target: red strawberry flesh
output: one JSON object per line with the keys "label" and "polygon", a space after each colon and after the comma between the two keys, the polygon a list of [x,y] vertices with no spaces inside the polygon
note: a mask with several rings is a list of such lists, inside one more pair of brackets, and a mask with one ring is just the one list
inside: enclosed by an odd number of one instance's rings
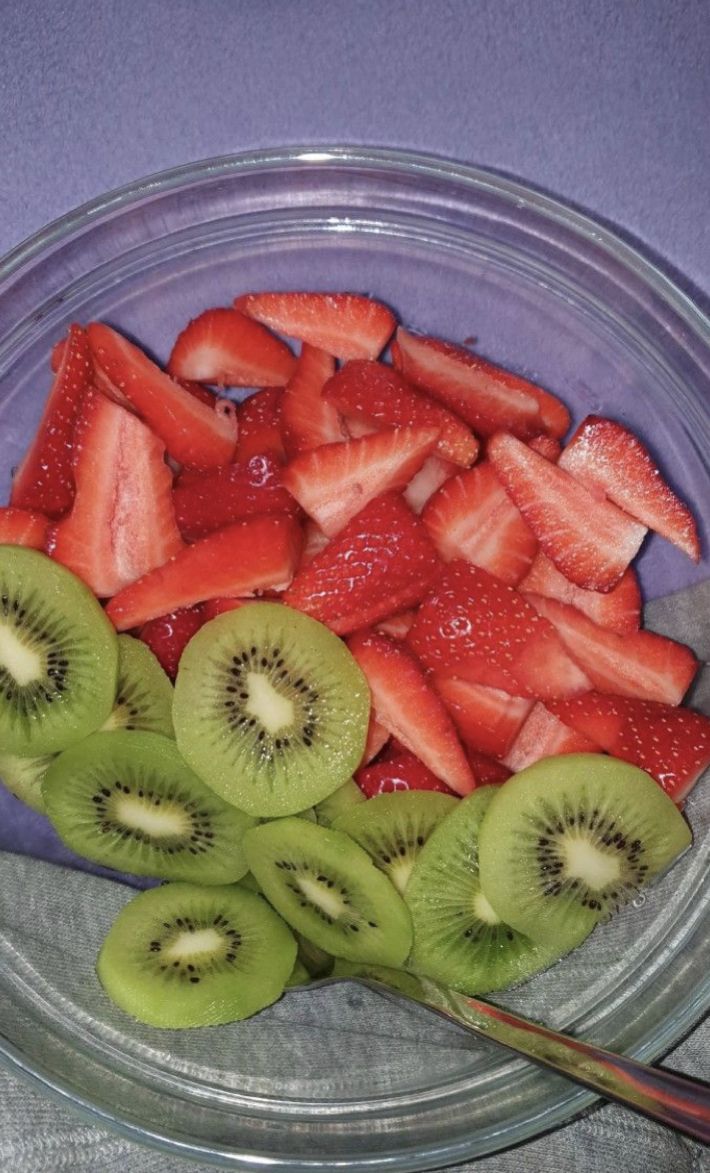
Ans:
{"label": "red strawberry flesh", "polygon": [[155,618],[146,623],[139,632],[139,637],[153,652],[169,677],[174,680],[177,674],[180,658],[185,647],[194,634],[203,626],[207,618],[201,605],[179,610]]}
{"label": "red strawberry flesh", "polygon": [[286,453],[291,456],[327,444],[347,439],[347,434],[342,416],[333,404],[324,399],[322,392],[327,381],[333,374],[336,365],[331,355],[315,347],[304,344],[295,369],[283,393],[281,404],[281,429]]}
{"label": "red strawberry flesh", "polygon": [[298,507],[281,482],[281,468],[270,455],[256,455],[245,464],[231,464],[198,476],[192,474],[186,480],[179,476],[173,491],[173,501],[177,523],[185,540],[192,542],[239,519],[259,513],[298,513]]}
{"label": "red strawberry flesh", "polygon": [[607,592],[584,590],[565,578],[543,552],[539,551],[525,577],[518,585],[521,591],[527,591],[563,602],[575,607],[600,626],[621,634],[637,631],[640,627],[642,602],[640,587],[635,571],[630,566],[614,588]]}
{"label": "red strawberry flesh", "polygon": [[213,308],[205,311],[187,325],[177,338],[168,362],[168,371],[177,377],[224,386],[283,386],[293,372],[296,360],[286,344],[257,322],[232,308]]}
{"label": "red strawberry flesh", "polygon": [[49,524],[49,519],[41,513],[10,507],[0,507],[0,544],[21,545],[39,550],[43,550],[45,546]]}
{"label": "red strawberry flesh", "polygon": [[395,327],[395,317],[388,308],[373,299],[348,293],[292,292],[264,292],[244,294],[234,300],[235,308],[282,334],[299,339],[344,360],[360,358],[375,359],[382,351]]}

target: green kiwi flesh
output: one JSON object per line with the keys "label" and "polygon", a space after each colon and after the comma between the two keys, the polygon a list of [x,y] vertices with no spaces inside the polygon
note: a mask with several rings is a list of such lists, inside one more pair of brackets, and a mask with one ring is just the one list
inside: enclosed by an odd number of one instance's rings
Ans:
{"label": "green kiwi flesh", "polygon": [[127,635],[119,635],[118,640],[118,676],[113,709],[102,727],[102,731],[111,731],[121,729],[138,730],[160,734],[167,737],[174,737],[172,718],[173,686],[151,649],[143,641]]}
{"label": "green kiwi flesh", "polygon": [[477,844],[482,821],[499,787],[481,787],[464,799],[459,801],[433,832],[415,862],[405,896],[413,921],[414,942],[409,968],[414,972],[471,995],[499,989],[523,980],[548,966],[560,956],[580,943],[585,935],[584,930],[570,928],[566,937],[559,936],[553,945],[541,946],[503,922],[481,890]]}
{"label": "green kiwi flesh", "polygon": [[596,754],[573,754],[544,759],[518,773],[501,787],[487,810],[480,831],[480,873],[482,890],[498,914],[509,923],[542,943],[565,940],[577,929],[590,930],[635,896],[640,887],[665,870],[691,843],[690,828],[672,801],[646,772],[614,758]]}
{"label": "green kiwi flesh", "polygon": [[369,961],[396,967],[404,962],[411,948],[411,920],[405,904],[388,879],[373,863],[365,851],[345,834],[292,817],[261,824],[244,835],[244,849],[249,866],[269,901],[292,927],[327,953],[354,961]]}
{"label": "green kiwi flesh", "polygon": [[435,828],[453,809],[459,800],[451,796],[434,792],[403,791],[375,796],[362,805],[353,806],[334,821],[334,828],[348,834],[366,850],[374,862],[388,877],[400,893],[404,894],[417,856]]}
{"label": "green kiwi flesh", "polygon": [[224,799],[258,817],[274,817],[299,813],[332,793],[350,777],[363,755],[369,715],[369,690],[364,676],[342,640],[312,618],[280,604],[253,603],[210,620],[191,640],[181,658],[175,689],[173,715],[179,749],[196,773]]}
{"label": "green kiwi flesh", "polygon": [[28,758],[2,753],[0,757],[0,777],[7,788],[13,795],[35,811],[45,814],[45,804],[42,792],[42,783],[48,767],[55,760],[56,754],[42,755]]}
{"label": "green kiwi flesh", "polygon": [[125,1012],[147,1025],[163,1028],[201,1027],[245,1019],[280,998],[296,962],[296,943],[289,929],[262,898],[236,885],[208,887],[186,883],[172,883],[141,893],[124,907],[109,930],[97,960],[97,974],[106,994]]}
{"label": "green kiwi flesh", "polygon": [[112,710],[117,679],[118,645],[115,631],[92,593],[75,575],[40,552],[17,546],[0,545],[0,744],[5,752],[26,758],[58,751],[98,729]]}
{"label": "green kiwi flesh", "polygon": [[332,971],[332,977],[370,979],[388,986],[400,992],[406,996],[418,1000],[427,1000],[420,980],[412,974],[403,970],[379,965],[349,962],[342,959],[336,959]]}
{"label": "green kiwi flesh", "polygon": [[311,980],[311,976],[304,964],[297,955],[297,957],[292,972],[286,983],[287,989],[308,985]]}
{"label": "green kiwi flesh", "polygon": [[42,787],[48,816],[64,842],[80,855],[106,866],[134,874],[211,884],[236,882],[248,871],[241,844],[244,832],[255,821],[219,798],[182,761],[174,741],[153,733],[118,731],[96,733],[60,754],[49,767]]}
{"label": "green kiwi flesh", "polygon": [[317,821],[324,826],[331,826],[338,816],[365,801],[365,795],[352,777],[331,794],[316,805],[315,812]]}

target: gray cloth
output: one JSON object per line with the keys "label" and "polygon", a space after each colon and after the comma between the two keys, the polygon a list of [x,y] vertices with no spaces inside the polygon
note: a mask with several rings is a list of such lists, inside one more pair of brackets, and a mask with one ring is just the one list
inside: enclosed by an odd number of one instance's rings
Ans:
{"label": "gray cloth", "polygon": [[[87,875],[61,871],[49,864],[10,855],[0,855],[0,931],[36,966],[54,967],[57,987],[69,996],[86,986],[96,940],[128,894],[121,886]],[[28,1084],[0,1069],[0,1168],[15,1173],[119,1173],[180,1173],[208,1169],[206,1165],[144,1148],[87,1123]],[[695,1173],[710,1169],[709,1150],[616,1107],[606,1106],[553,1133],[514,1150],[455,1167],[462,1173],[529,1173],[531,1169],[552,1173],[604,1173],[620,1167],[627,1173]],[[648,606],[648,625],[691,643],[702,660],[710,656],[710,630],[699,630],[698,615],[710,614],[710,583]],[[710,1081],[710,1022],[703,1023],[665,1061],[669,1067]],[[364,1034],[360,1002],[354,998],[339,1001],[332,1027],[354,1039]],[[308,1055],[309,993],[300,995],[292,1039]],[[710,711],[710,674],[705,670],[693,692],[693,704]],[[287,1001],[265,1013],[273,1016],[273,1029],[280,1034],[288,1031],[291,1006]],[[411,1063],[417,1049],[412,1037],[404,1039],[397,1059]],[[188,1062],[190,1049],[184,1038],[175,1043],[175,1062]],[[366,1020],[374,1041],[377,1035],[378,1014]],[[88,939],[90,947],[84,957],[77,938]],[[377,1047],[372,1045],[372,1069],[377,1070]],[[324,1003],[313,1012],[320,1025]]]}

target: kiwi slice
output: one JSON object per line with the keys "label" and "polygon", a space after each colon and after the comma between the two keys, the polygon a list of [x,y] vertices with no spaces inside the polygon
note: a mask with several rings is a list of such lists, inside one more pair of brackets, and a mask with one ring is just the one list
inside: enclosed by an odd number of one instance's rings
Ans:
{"label": "kiwi slice", "polygon": [[127,635],[120,635],[118,639],[118,676],[114,703],[112,711],[102,727],[103,732],[121,729],[146,731],[173,738],[172,712],[173,686],[152,651],[143,641]]}
{"label": "kiwi slice", "polygon": [[173,713],[178,745],[185,759],[208,785],[230,802],[253,815],[271,817],[294,814],[324,799],[348,779],[363,756],[369,713],[369,690],[364,676],[343,642],[321,623],[281,604],[253,603],[213,619],[193,637],[182,656],[176,681]]}
{"label": "kiwi slice", "polygon": [[109,930],[98,957],[97,974],[106,993],[121,1009],[147,1025],[165,1028],[196,1027],[231,1022],[248,1017],[280,998],[296,961],[296,943],[289,929],[262,898],[236,885],[209,887],[187,883],[172,883],[141,893],[124,907]]}
{"label": "kiwi slice", "polygon": [[320,978],[330,975],[333,969],[334,959],[331,954],[321,949],[311,941],[296,931],[296,936],[298,951],[298,956],[311,978]]}
{"label": "kiwi slice", "polygon": [[348,779],[344,784],[316,805],[315,812],[317,821],[324,826],[331,826],[336,819],[347,810],[365,801],[365,796],[360,788],[353,779]]}
{"label": "kiwi slice", "polygon": [[254,820],[217,797],[184,763],[173,741],[156,734],[140,732],[98,732],[60,754],[48,769],[42,788],[48,816],[64,842],[79,854],[100,864],[137,875],[221,885],[241,879],[248,867],[240,844],[244,832]]}
{"label": "kiwi slice", "polygon": [[577,932],[588,932],[634,896],[640,887],[667,868],[691,843],[690,828],[672,801],[647,773],[623,761],[597,754],[575,754],[542,759],[508,780],[493,798],[480,831],[480,870],[482,890],[499,916],[536,940],[548,943],[563,940]]}
{"label": "kiwi slice", "polygon": [[373,863],[365,851],[345,834],[291,817],[263,824],[247,832],[244,837],[244,848],[249,866],[267,898],[292,927],[328,953],[355,961],[371,961],[395,967],[405,961],[411,946],[411,920],[405,904],[388,879]]}
{"label": "kiwi slice", "polygon": [[4,752],[29,758],[62,749],[99,728],[112,710],[117,676],[118,648],[115,630],[90,590],[69,571],[40,552],[22,547],[0,545],[0,743]]}
{"label": "kiwi slice", "polygon": [[436,826],[457,804],[459,800],[441,793],[429,792],[403,791],[372,797],[366,804],[353,807],[335,820],[334,828],[348,834],[366,850],[377,866],[382,869],[400,893],[404,894],[417,856]]}
{"label": "kiwi slice", "polygon": [[42,792],[42,783],[48,767],[55,760],[56,754],[43,755],[28,758],[2,753],[0,757],[0,777],[10,792],[29,807],[40,813],[45,814],[45,804]]}
{"label": "kiwi slice", "polygon": [[371,964],[355,963],[336,958],[332,972],[332,976],[342,978],[359,978],[370,979],[388,986],[400,992],[406,996],[418,1000],[427,1000],[419,979],[409,972],[394,968]]}
{"label": "kiwi slice", "polygon": [[286,983],[286,989],[307,985],[311,982],[311,976],[304,964],[297,955],[297,957],[292,972]]}
{"label": "kiwi slice", "polygon": [[454,808],[433,832],[416,860],[405,897],[411,913],[414,930],[414,944],[409,966],[413,971],[470,995],[502,988],[520,981],[543,969],[579,943],[585,934],[579,930],[547,947],[540,946],[502,921],[482,892],[479,878],[477,842],[482,821],[498,787],[481,787],[462,801],[455,802]]}

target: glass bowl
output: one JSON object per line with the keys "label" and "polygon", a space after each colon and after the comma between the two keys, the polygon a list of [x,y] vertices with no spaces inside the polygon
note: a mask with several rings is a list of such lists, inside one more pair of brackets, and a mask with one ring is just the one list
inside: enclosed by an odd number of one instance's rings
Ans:
{"label": "glass bowl", "polygon": [[[207,161],[159,175],[97,200],[55,223],[9,255],[0,266],[0,399],[5,487],[41,411],[50,349],[72,320],[105,319],[135,337],[163,360],[178,329],[204,306],[229,303],[237,292],[263,288],[345,289],[372,293],[392,305],[404,323],[457,340],[475,339],[483,353],[560,393],[578,418],[591,411],[613,415],[641,434],[680,493],[704,511],[710,485],[710,322],[660,271],[598,223],[516,182],[431,157],[357,148],[291,149]],[[499,1150],[559,1125],[594,1103],[594,1097],[413,1009],[399,1008],[356,986],[289,993],[280,1003],[241,1025],[179,1033],[142,1029],[107,1004],[93,977],[94,952],[107,925],[85,916],[72,972],[50,977],[42,950],[19,950],[0,933],[0,1049],[7,1062],[89,1116],[143,1142],[234,1169],[333,1170],[428,1170]],[[686,804],[696,844],[673,872],[554,969],[496,1000],[544,1021],[645,1060],[658,1059],[698,1021],[710,1003],[709,907],[706,877],[710,847],[710,794],[701,785]],[[647,600],[710,578],[708,557],[696,568],[671,546],[653,537],[638,563]],[[117,884],[102,906],[103,918],[127,899]],[[82,876],[69,871],[64,881],[81,901]]]}

